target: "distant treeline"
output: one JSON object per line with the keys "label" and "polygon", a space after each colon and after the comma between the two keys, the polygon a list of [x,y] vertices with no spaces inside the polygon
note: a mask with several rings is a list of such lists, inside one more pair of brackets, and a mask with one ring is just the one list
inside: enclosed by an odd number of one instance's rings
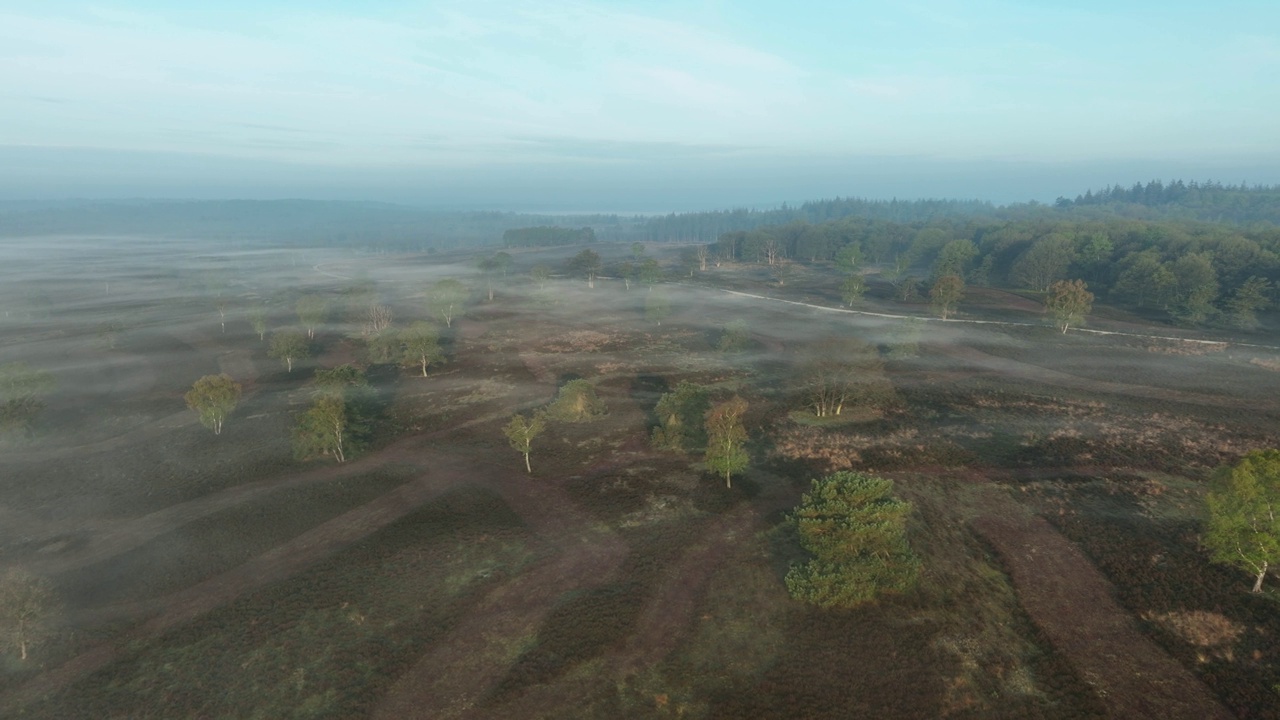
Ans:
{"label": "distant treeline", "polygon": [[597,240],[595,232],[592,227],[571,228],[555,226],[538,226],[532,227],[515,228],[504,231],[502,238],[505,247],[540,247],[587,243],[593,243]]}
{"label": "distant treeline", "polygon": [[994,215],[998,207],[988,202],[973,200],[896,200],[882,201],[853,198],[838,198],[807,202],[797,207],[787,205],[771,210],[744,209],[674,214],[647,219],[641,229],[647,241],[713,242],[723,233],[796,222],[818,223],[849,217],[905,223],[949,217],[973,217]]}
{"label": "distant treeline", "polygon": [[1150,217],[1158,217],[1249,224],[1264,222],[1280,224],[1280,186],[1248,185],[1226,185],[1212,181],[1202,182],[1176,180],[1167,184],[1157,180],[1146,183],[1135,183],[1132,187],[1109,186],[1096,193],[1091,190],[1073,199],[1059,198],[1054,205],[1060,209],[1108,207],[1120,214],[1135,215],[1132,211],[1126,212],[1125,206],[1137,206],[1158,211],[1154,214],[1136,213]]}
{"label": "distant treeline", "polygon": [[1152,221],[1123,218],[1079,219],[1060,212],[1037,212],[1008,218],[994,217],[951,218],[905,223],[853,217],[814,225],[803,221],[722,234],[713,245],[721,258],[750,262],[773,263],[787,259],[804,262],[835,262],[850,269],[867,264],[880,265],[896,283],[926,281],[945,274],[959,274],[967,283],[1041,291],[1057,280],[1084,279],[1090,290],[1114,303],[1158,314],[1185,325],[1221,324],[1243,329],[1256,327],[1257,313],[1276,300],[1275,288],[1280,281],[1280,226],[1266,224],[1248,227],[1190,221]]}

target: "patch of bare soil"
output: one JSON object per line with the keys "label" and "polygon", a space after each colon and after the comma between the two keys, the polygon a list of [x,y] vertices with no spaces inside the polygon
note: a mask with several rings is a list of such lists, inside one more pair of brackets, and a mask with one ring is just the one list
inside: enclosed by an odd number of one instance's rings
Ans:
{"label": "patch of bare soil", "polygon": [[994,547],[1010,575],[1025,609],[1053,645],[1096,692],[1113,717],[1203,720],[1233,717],[1197,678],[1140,632],[1133,618],[1115,602],[1113,588],[1080,551],[1041,517],[1034,516],[1002,494],[992,490],[985,514],[970,521],[974,530]]}

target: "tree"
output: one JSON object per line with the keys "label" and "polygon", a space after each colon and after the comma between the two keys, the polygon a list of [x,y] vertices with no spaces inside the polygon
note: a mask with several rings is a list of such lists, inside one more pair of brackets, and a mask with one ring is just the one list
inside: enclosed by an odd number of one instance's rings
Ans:
{"label": "tree", "polygon": [[532,473],[529,459],[533,440],[545,430],[545,420],[541,413],[535,412],[528,421],[522,414],[515,414],[504,428],[504,432],[512,448],[524,455],[527,473]]}
{"label": "tree", "polygon": [[16,650],[23,661],[27,660],[30,649],[38,645],[51,634],[50,618],[54,614],[57,603],[51,584],[46,580],[16,566],[10,566],[0,576],[0,647],[9,651]]}
{"label": "tree", "polygon": [[634,259],[638,261],[644,256],[646,249],[645,245],[640,242],[633,242],[630,248]]}
{"label": "tree", "polygon": [[638,271],[638,278],[641,283],[648,285],[650,290],[662,279],[662,269],[658,262],[653,258],[645,258],[641,264]]}
{"label": "tree", "polygon": [[427,369],[430,364],[443,361],[444,357],[438,343],[438,334],[435,328],[425,322],[418,322],[399,336],[403,350],[402,360],[405,364],[419,366],[423,377],[427,377]]}
{"label": "tree", "polygon": [[317,396],[308,410],[300,416],[294,432],[295,453],[301,460],[317,456],[333,456],[338,463],[344,463],[349,449],[348,437],[350,424],[346,400],[340,395],[324,393]]}
{"label": "tree", "polygon": [[550,278],[551,271],[549,266],[540,263],[533,266],[530,271],[530,275],[534,282],[538,285],[539,289],[544,289]]}
{"label": "tree", "polygon": [[307,295],[297,301],[295,308],[299,318],[306,330],[308,338],[314,338],[315,329],[325,321],[328,315],[329,309],[328,301],[321,296]]}
{"label": "tree", "polygon": [[388,306],[381,304],[375,303],[367,306],[364,312],[364,321],[362,333],[365,337],[376,336],[389,329],[394,317],[392,309]]}
{"label": "tree", "polygon": [[242,387],[227,374],[205,375],[198,379],[184,396],[188,407],[197,412],[201,423],[214,431],[215,435],[220,434],[225,418],[235,409],[242,394]]}
{"label": "tree", "polygon": [[15,431],[26,433],[30,432],[32,423],[44,406],[43,397],[55,387],[55,380],[52,374],[46,371],[33,369],[25,362],[0,363],[0,432]]}
{"label": "tree", "polygon": [[841,285],[841,296],[846,305],[852,307],[861,301],[867,290],[867,284],[864,278],[858,274],[854,274],[847,278]]}
{"label": "tree", "polygon": [[707,389],[687,381],[681,381],[673,392],[663,394],[654,410],[660,424],[652,432],[652,443],[655,447],[677,451],[688,452],[706,447],[706,436],[703,420],[710,406]]}
{"label": "tree", "polygon": [[841,270],[855,275],[860,269],[863,263],[863,255],[861,246],[857,241],[844,246],[836,253],[835,260],[836,267]]}
{"label": "tree", "polygon": [[906,521],[911,511],[911,505],[892,496],[892,481],[858,472],[838,472],[813,481],[811,491],[805,494],[790,520],[798,531],[800,543],[813,557],[808,563],[792,567],[785,579],[791,596],[825,608],[852,607],[868,602],[885,593],[905,591],[914,585],[919,573],[920,561],[910,548],[906,538]]}
{"label": "tree", "polygon": [[570,274],[584,277],[587,281],[589,287],[594,288],[594,282],[599,272],[601,265],[600,255],[588,248],[581,251],[568,261],[568,270]]}
{"label": "tree", "polygon": [[285,330],[274,333],[269,345],[268,353],[269,357],[282,360],[286,365],[288,371],[292,372],[292,365],[295,359],[303,359],[310,356],[310,345],[305,335],[299,331],[293,330]]}
{"label": "tree", "polygon": [[853,337],[832,337],[812,345],[802,363],[799,374],[804,378],[803,395],[804,401],[817,417],[840,416],[845,407],[850,405],[877,406],[888,402],[893,394],[892,386],[885,376],[882,363],[875,347]]}
{"label": "tree", "polygon": [[1249,453],[1233,466],[1221,467],[1214,475],[1207,498],[1208,523],[1203,540],[1215,562],[1234,566],[1253,573],[1255,580],[1252,591],[1260,593],[1266,576],[1280,561],[1280,450],[1270,449]]}
{"label": "tree", "polygon": [[498,261],[493,257],[482,257],[477,261],[477,266],[484,276],[486,281],[488,301],[492,302],[494,295],[493,278],[495,271],[499,269]]}
{"label": "tree", "polygon": [[225,333],[225,323],[227,310],[229,309],[230,302],[228,298],[222,295],[215,296],[214,304],[220,316],[220,328],[222,333]]}
{"label": "tree", "polygon": [[931,305],[944,321],[954,312],[964,293],[964,282],[958,275],[944,275],[937,280],[930,291],[930,297]]}
{"label": "tree", "polygon": [[789,279],[794,269],[789,261],[778,259],[775,263],[771,263],[770,272],[779,286],[785,286],[787,279]]}
{"label": "tree", "polygon": [[505,279],[514,263],[513,257],[508,253],[504,251],[498,251],[492,258],[498,270],[502,272]]}
{"label": "tree", "polygon": [[1050,314],[1056,327],[1065,334],[1070,326],[1080,326],[1091,310],[1094,294],[1088,291],[1086,283],[1082,280],[1067,281],[1061,280],[1051,285],[1044,299],[1045,311]]}
{"label": "tree", "polygon": [[577,379],[568,382],[560,388],[556,398],[547,408],[546,413],[549,418],[567,422],[585,422],[605,414],[605,406],[598,398],[592,385],[585,379]]}
{"label": "tree", "polygon": [[718,474],[723,474],[727,487],[731,487],[731,475],[744,471],[750,462],[745,447],[747,434],[743,424],[743,418],[748,406],[747,401],[737,397],[709,408],[705,416],[705,428],[707,435],[707,444],[704,459],[707,468]]}
{"label": "tree", "polygon": [[1234,327],[1245,330],[1254,329],[1258,326],[1256,313],[1271,303],[1267,297],[1272,288],[1269,280],[1256,276],[1249,276],[1235,291],[1230,299],[1225,303],[1227,312],[1228,322]]}
{"label": "tree", "polygon": [[1060,235],[1051,235],[1037,241],[1017,258],[1011,269],[1012,279],[1021,286],[1044,292],[1054,281],[1064,278],[1074,257],[1074,245],[1070,239]]}
{"label": "tree", "polygon": [[446,327],[451,327],[452,319],[460,312],[462,304],[467,296],[467,288],[458,280],[451,278],[447,278],[436,282],[429,293],[429,298],[432,306],[446,323]]}
{"label": "tree", "polygon": [[671,314],[671,308],[670,299],[665,292],[660,291],[647,294],[645,301],[645,313],[646,319],[655,322],[657,325],[661,325],[663,320]]}
{"label": "tree", "polygon": [[978,248],[968,239],[951,240],[943,246],[933,265],[933,277],[939,277],[950,274],[964,278],[972,260],[978,255]]}
{"label": "tree", "polygon": [[250,324],[254,332],[258,334],[261,341],[265,340],[265,334],[267,327],[267,313],[264,307],[256,306],[249,310],[248,316]]}
{"label": "tree", "polygon": [[401,361],[403,346],[400,333],[396,328],[389,327],[380,332],[366,337],[366,344],[369,362],[376,364],[382,364]]}
{"label": "tree", "polygon": [[710,246],[705,244],[699,244],[695,250],[695,255],[699,266],[699,270],[703,272],[707,271],[707,263],[710,256],[711,250]]}
{"label": "tree", "polygon": [[1201,324],[1210,318],[1216,310],[1213,305],[1219,293],[1219,282],[1210,257],[1207,253],[1190,253],[1179,257],[1171,263],[1169,269],[1173,276],[1175,291],[1172,313],[1177,320],[1189,324]]}

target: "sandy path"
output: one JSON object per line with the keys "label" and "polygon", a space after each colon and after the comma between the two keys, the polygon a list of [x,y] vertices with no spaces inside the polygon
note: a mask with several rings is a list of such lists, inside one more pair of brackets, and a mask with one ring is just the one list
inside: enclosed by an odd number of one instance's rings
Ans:
{"label": "sandy path", "polygon": [[1011,577],[1023,607],[1053,645],[1097,693],[1113,718],[1150,718],[1162,720],[1227,720],[1232,717],[1205,685],[1138,630],[1131,616],[1114,601],[1113,588],[1075,545],[1065,538],[1042,518],[1035,516],[997,489],[990,488],[983,503],[985,513],[970,522],[975,531],[993,545]]}

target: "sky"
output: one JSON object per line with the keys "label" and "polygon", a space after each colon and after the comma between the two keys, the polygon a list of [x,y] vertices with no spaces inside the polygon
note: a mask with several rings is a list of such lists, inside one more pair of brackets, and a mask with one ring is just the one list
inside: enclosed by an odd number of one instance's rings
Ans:
{"label": "sky", "polygon": [[1147,0],[843,2],[564,2],[224,1],[220,3],[0,1],[0,199],[76,197],[302,197],[388,200],[434,206],[526,209],[651,211],[754,205],[836,196],[981,198],[1001,202],[1051,199],[1114,183],[1178,178],[1280,184],[1280,4],[1273,0],[1217,3]]}

